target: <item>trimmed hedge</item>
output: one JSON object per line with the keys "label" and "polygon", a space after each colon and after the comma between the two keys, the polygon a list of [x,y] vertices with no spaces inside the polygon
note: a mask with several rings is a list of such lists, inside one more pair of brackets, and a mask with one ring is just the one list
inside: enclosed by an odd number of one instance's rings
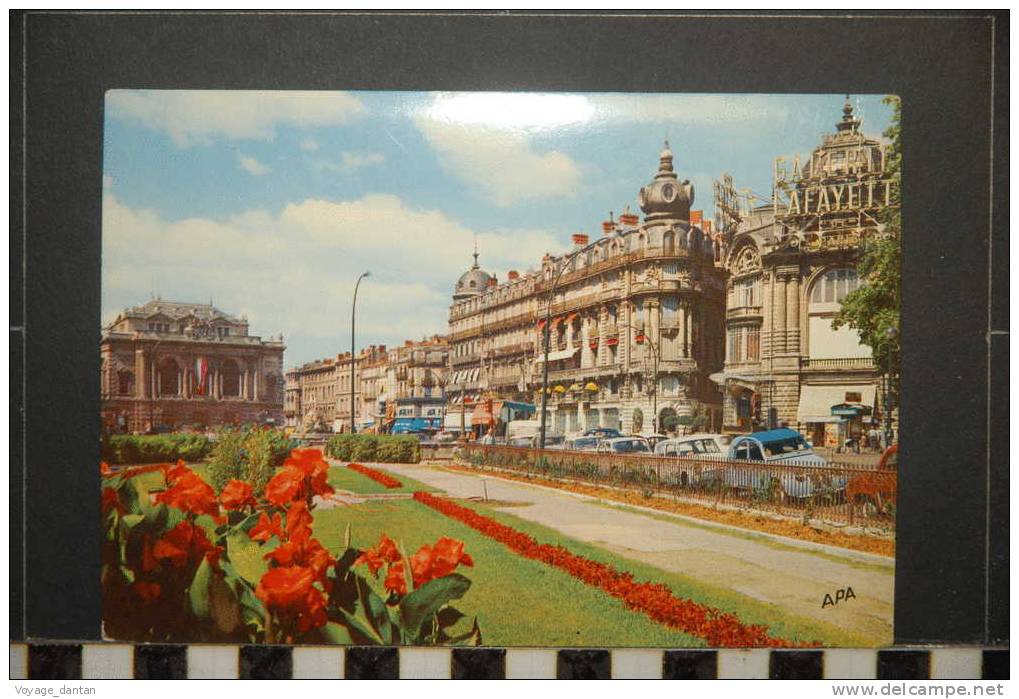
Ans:
{"label": "trimmed hedge", "polygon": [[180,459],[190,462],[199,461],[207,457],[212,448],[212,443],[205,435],[182,433],[178,434],[144,435],[112,435],[103,439],[101,450],[103,460],[111,464],[122,464],[174,462]]}
{"label": "trimmed hedge", "polygon": [[398,463],[418,463],[420,459],[420,442],[414,437],[395,435],[354,434],[346,433],[332,436],[327,442],[325,448],[327,455],[342,461],[358,461]]}

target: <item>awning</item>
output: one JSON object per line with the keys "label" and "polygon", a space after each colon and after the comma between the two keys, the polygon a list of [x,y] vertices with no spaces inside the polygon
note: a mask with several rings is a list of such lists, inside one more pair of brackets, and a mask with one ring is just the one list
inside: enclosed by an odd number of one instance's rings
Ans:
{"label": "awning", "polygon": [[541,330],[545,325],[546,322],[544,318],[538,320],[536,325],[537,329]]}
{"label": "awning", "polygon": [[860,394],[859,406],[874,407],[877,386],[873,384],[840,384],[836,385],[801,385],[798,412],[798,422],[807,422],[806,417],[832,416],[832,406],[846,403],[846,393],[856,393]]}
{"label": "awning", "polygon": [[403,417],[395,419],[391,432],[395,434],[410,432],[439,429],[441,424],[439,418]]}
{"label": "awning", "polygon": [[568,324],[572,323],[572,322],[578,315],[578,313],[575,312],[568,314],[565,319],[565,322]]}
{"label": "awning", "polygon": [[471,375],[470,381],[476,381],[480,372],[480,368],[476,368],[472,370]]}
{"label": "awning", "polygon": [[844,418],[836,416],[822,416],[808,416],[799,418],[799,422],[806,424],[817,424],[840,423],[844,422]]}
{"label": "awning", "polygon": [[[549,353],[548,358],[549,362],[570,358],[581,348],[578,347],[574,347]],[[544,360],[544,353],[539,353],[536,363],[542,363]]]}
{"label": "awning", "polygon": [[551,323],[551,328],[554,329],[561,323],[562,323],[565,318],[563,316],[559,316],[559,317],[554,318]]}

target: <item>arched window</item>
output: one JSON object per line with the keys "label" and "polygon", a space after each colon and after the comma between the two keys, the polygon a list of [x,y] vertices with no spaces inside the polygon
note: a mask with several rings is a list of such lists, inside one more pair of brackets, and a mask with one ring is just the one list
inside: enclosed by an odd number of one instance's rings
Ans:
{"label": "arched window", "polygon": [[663,246],[665,254],[670,255],[675,254],[675,234],[670,230],[665,233],[663,237]]}
{"label": "arched window", "polygon": [[808,307],[808,346],[810,359],[856,359],[872,357],[871,349],[861,342],[858,332],[844,325],[837,330],[832,327],[832,321],[840,305],[848,294],[859,287],[861,283],[854,269],[848,268],[840,268],[827,271],[816,279],[810,291]]}
{"label": "arched window", "polygon": [[118,394],[124,396],[129,396],[134,394],[134,373],[128,370],[120,370],[117,375],[118,385]]}
{"label": "arched window", "polygon": [[236,362],[232,360],[228,360],[222,365],[223,397],[236,397],[240,395],[241,382],[240,371]]}
{"label": "arched window", "polygon": [[828,270],[815,281],[810,298],[810,305],[836,303],[840,304],[850,292],[858,288],[861,282],[855,270],[850,268]]}
{"label": "arched window", "polygon": [[158,390],[158,395],[163,396],[171,396],[179,394],[179,368],[176,362],[173,358],[167,357],[160,361],[157,368]]}

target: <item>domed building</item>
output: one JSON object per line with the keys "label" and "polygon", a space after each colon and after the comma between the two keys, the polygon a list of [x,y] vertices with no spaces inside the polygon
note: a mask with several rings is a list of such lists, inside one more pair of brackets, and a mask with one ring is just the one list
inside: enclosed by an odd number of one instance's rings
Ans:
{"label": "domed building", "polygon": [[724,421],[727,429],[743,431],[776,423],[799,428],[817,445],[837,446],[844,439],[869,427],[880,413],[880,371],[856,332],[846,327],[832,329],[832,321],[846,295],[862,283],[856,272],[861,243],[867,236],[881,234],[880,211],[896,204],[897,185],[885,177],[883,151],[878,141],[863,134],[847,96],[841,119],[804,163],[777,161],[775,171],[775,198],[771,203],[744,211],[725,236],[724,266],[728,270],[725,372],[714,377],[724,388]]}
{"label": "domed building", "polygon": [[715,265],[715,243],[696,222],[702,213],[693,209],[693,184],[675,174],[673,152],[666,141],[651,182],[640,189],[637,198],[644,220],[629,210],[602,223],[602,236],[593,241],[585,234],[572,235],[573,249],[560,256],[546,255],[537,270],[522,275],[511,271],[503,284],[474,265],[456,284],[450,315],[451,367],[450,394],[472,401],[489,396],[499,401],[540,403],[544,372],[544,335],[547,315],[550,319],[548,433],[567,434],[597,427],[612,427],[628,433],[652,433],[686,418],[707,429],[721,426],[721,395],[707,376],[723,367],[724,271]]}

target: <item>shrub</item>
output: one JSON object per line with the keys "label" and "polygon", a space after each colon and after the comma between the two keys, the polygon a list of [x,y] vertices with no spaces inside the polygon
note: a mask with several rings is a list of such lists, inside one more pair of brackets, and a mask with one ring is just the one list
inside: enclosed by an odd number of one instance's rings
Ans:
{"label": "shrub", "polygon": [[376,461],[394,463],[418,463],[420,459],[420,443],[414,437],[397,435],[347,434],[335,435],[328,440],[325,450],[328,455],[342,461]]}
{"label": "shrub", "polygon": [[274,471],[296,445],[279,430],[268,430],[259,428],[227,429],[220,432],[210,455],[209,464],[212,483],[219,493],[230,479],[238,479],[249,483],[257,496],[261,496],[266,484],[272,476]]}
{"label": "shrub", "polygon": [[160,435],[113,435],[103,440],[101,452],[104,461],[114,464],[173,462],[181,459],[191,462],[203,460],[211,451],[211,442],[205,435],[180,433]]}

